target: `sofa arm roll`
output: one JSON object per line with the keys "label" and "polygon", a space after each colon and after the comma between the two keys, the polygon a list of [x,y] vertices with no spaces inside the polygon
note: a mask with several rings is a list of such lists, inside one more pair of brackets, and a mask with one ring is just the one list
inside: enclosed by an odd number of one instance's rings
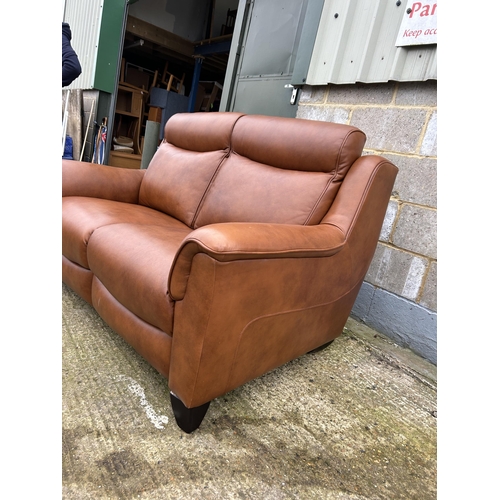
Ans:
{"label": "sofa arm roll", "polygon": [[132,203],[138,203],[139,192],[142,180],[146,170],[144,169],[130,169],[70,160],[62,160],[62,196],[82,196],[106,199],[123,202]]}
{"label": "sofa arm roll", "polygon": [[205,226],[195,230],[184,240],[177,253],[170,271],[169,280],[169,290],[173,300],[181,300],[185,293],[193,258],[197,253],[204,253],[221,262],[255,259],[310,258],[324,257],[336,254],[343,248],[345,241],[345,236],[339,228],[329,224],[323,224],[312,226],[307,226],[261,223],[221,223]]}

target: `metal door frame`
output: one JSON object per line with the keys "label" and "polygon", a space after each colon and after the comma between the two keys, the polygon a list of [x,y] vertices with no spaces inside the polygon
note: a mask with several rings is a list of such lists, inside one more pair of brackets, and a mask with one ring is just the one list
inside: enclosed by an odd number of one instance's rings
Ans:
{"label": "metal door frame", "polygon": [[[253,7],[256,1],[268,1],[266,0],[239,0],[238,11],[233,34],[233,39],[230,51],[221,100],[220,111],[232,111],[234,107],[235,92],[239,71],[241,67],[241,60],[243,48],[243,43],[246,38],[248,31]],[[296,88],[299,88],[306,83],[308,72],[324,4],[324,0],[307,0],[305,17],[303,25],[294,68],[291,80],[291,85]]]}

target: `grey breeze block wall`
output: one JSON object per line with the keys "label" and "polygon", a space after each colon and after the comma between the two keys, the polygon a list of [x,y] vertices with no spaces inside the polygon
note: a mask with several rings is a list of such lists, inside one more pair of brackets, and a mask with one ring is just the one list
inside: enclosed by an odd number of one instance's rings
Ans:
{"label": "grey breeze block wall", "polygon": [[306,86],[302,89],[296,118],[302,118],[348,124],[358,127],[366,133],[367,137],[364,154],[382,155],[398,166],[399,170],[375,254],[352,312],[352,316],[392,339],[399,345],[409,348],[437,365],[437,92],[437,82],[433,80],[425,82]]}

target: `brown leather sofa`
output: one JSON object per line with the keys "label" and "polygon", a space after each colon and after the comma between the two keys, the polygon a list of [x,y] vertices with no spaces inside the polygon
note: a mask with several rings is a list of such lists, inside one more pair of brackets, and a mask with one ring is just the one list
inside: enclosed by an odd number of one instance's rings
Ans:
{"label": "brown leather sofa", "polygon": [[211,400],[297,357],[328,344],[342,332],[375,250],[398,169],[386,159],[372,155],[361,156],[366,134],[352,126],[306,120],[219,112],[175,114],[165,125],[165,138],[147,169],[137,170],[63,160],[62,240],[63,282],[94,307],[103,320],[167,379],[176,423],[188,433],[200,426]]}

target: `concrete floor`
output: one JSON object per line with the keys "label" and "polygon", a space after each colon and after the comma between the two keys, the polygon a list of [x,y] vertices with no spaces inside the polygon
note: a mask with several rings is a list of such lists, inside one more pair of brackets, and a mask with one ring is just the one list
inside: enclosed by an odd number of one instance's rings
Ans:
{"label": "concrete floor", "polygon": [[63,368],[62,499],[239,499],[340,499],[344,500],[379,499],[427,500],[437,498],[437,458],[436,367],[408,351],[398,347],[379,334],[352,320],[348,321],[343,335],[322,352],[304,356],[213,401],[199,429],[188,435],[177,428],[169,402],[167,382],[101,320],[92,308],[63,285]]}

